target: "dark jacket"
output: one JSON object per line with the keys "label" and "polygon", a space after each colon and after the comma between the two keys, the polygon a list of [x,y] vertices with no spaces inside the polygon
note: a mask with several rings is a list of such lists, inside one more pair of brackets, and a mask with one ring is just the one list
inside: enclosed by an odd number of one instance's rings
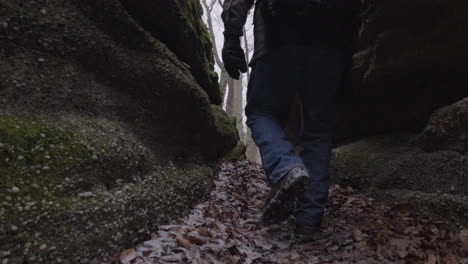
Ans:
{"label": "dark jacket", "polygon": [[[225,26],[225,35],[242,36],[243,34],[243,28],[246,22],[248,14],[250,10],[254,4],[255,0],[225,0],[223,6],[223,11],[221,16]],[[254,12],[254,54],[251,61],[254,62],[258,58],[266,54],[268,49],[266,45],[266,36],[265,23],[256,5]]]}
{"label": "dark jacket", "polygon": [[[294,36],[281,36],[289,33],[295,29],[294,25],[292,29],[284,28],[282,24],[272,25],[269,23],[265,23],[265,19],[260,11],[259,4],[260,0],[225,0],[223,7],[223,11],[221,16],[225,26],[225,35],[231,35],[239,37],[243,35],[243,30],[248,14],[255,2],[257,2],[255,6],[253,24],[254,22],[254,54],[251,61],[251,66],[259,58],[267,54],[270,49],[274,48],[275,39],[280,39],[285,40],[294,39]],[[323,13],[319,13],[314,17],[315,21],[311,20],[312,25],[307,25],[307,33],[301,32],[295,35],[306,36],[306,41],[311,42],[324,42],[328,45],[339,45],[348,50],[351,57],[353,45],[351,41],[355,38],[357,30],[356,24],[353,18],[332,19],[332,21],[326,21],[325,17],[329,15],[323,14],[324,17],[319,17]],[[358,0],[345,0],[348,1],[361,2]],[[274,39],[275,32],[278,37]]]}

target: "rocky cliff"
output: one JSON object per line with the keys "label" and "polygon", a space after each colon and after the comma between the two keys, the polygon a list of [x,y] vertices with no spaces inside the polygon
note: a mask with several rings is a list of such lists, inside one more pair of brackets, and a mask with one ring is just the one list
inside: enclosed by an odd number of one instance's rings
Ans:
{"label": "rocky cliff", "polygon": [[448,219],[455,225],[466,226],[468,206],[467,191],[468,182],[467,143],[467,101],[468,65],[468,5],[467,1],[449,0],[421,1],[417,0],[405,1],[367,0],[363,2],[362,21],[352,72],[353,78],[352,90],[346,91],[348,96],[340,106],[340,120],[336,137],[342,145],[334,150],[332,165],[332,176],[335,182],[358,189],[381,199],[396,200],[411,203],[422,213],[430,217]]}
{"label": "rocky cliff", "polygon": [[213,169],[209,166],[236,146],[238,137],[232,121],[216,104],[220,104],[220,94],[213,68],[211,48],[201,17],[201,6],[195,1],[157,1],[77,0],[27,1],[1,0],[0,6],[0,175],[0,259],[9,263],[99,263],[107,260],[121,249],[148,237],[157,225],[183,213],[210,191]]}
{"label": "rocky cliff", "polygon": [[468,51],[465,46],[468,41],[468,4],[464,1],[455,0],[413,1],[364,0],[361,17],[362,21],[356,53],[354,57],[353,74],[353,86],[352,97],[347,99],[342,106],[339,133],[340,138],[356,137],[402,130],[417,132],[423,129],[433,111],[438,108],[455,102],[467,96],[466,84],[468,80],[466,73],[468,66]]}

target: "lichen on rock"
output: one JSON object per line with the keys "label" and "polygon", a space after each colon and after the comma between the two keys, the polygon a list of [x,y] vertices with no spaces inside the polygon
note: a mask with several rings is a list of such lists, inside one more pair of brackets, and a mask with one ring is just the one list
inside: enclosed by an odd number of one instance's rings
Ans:
{"label": "lichen on rock", "polygon": [[[100,128],[86,126],[97,123],[82,120],[77,122],[76,118],[68,124],[49,117],[41,116],[30,116],[0,115],[0,168],[1,178],[0,207],[0,250],[9,252],[10,263],[21,263],[27,261],[37,263],[55,263],[59,259],[74,262],[106,261],[113,253],[138,241],[145,239],[156,226],[184,213],[200,199],[206,197],[212,187],[213,170],[205,165],[184,163],[160,163],[149,150],[130,134],[125,134],[123,129],[111,123]],[[104,134],[106,128],[110,133]]]}

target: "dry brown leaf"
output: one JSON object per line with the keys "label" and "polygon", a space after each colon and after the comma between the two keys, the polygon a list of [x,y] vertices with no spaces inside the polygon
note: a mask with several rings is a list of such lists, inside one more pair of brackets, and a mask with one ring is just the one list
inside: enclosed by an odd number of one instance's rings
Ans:
{"label": "dry brown leaf", "polygon": [[130,261],[136,258],[135,249],[133,248],[131,248],[124,251],[120,254],[120,261]]}
{"label": "dry brown leaf", "polygon": [[199,235],[206,237],[211,237],[211,234],[206,227],[201,226],[197,228],[197,231]]}
{"label": "dry brown leaf", "polygon": [[176,238],[178,245],[183,247],[187,249],[191,249],[190,248],[192,244],[190,241],[190,240],[180,237],[179,237],[177,238]]}
{"label": "dry brown leaf", "polygon": [[188,235],[184,235],[186,236],[184,237],[192,243],[198,245],[202,245],[206,243],[207,242],[199,238],[192,236]]}

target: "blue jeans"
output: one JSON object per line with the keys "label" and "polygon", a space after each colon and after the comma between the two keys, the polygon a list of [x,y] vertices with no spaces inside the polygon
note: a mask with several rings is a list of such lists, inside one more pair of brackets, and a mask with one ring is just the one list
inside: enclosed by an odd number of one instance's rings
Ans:
{"label": "blue jeans", "polygon": [[[341,84],[345,66],[345,52],[337,48],[315,45],[306,46],[288,45],[271,51],[265,56],[259,59],[253,67],[248,89],[246,110],[247,124],[251,129],[253,138],[260,150],[263,164],[268,180],[271,184],[275,184],[290,170],[297,166],[302,166],[308,169],[311,177],[311,182],[309,188],[299,200],[294,213],[298,223],[307,224],[318,224],[323,214],[328,195],[329,183],[329,167],[332,144],[332,136],[335,119],[336,90]],[[297,94],[300,98],[302,107],[302,131],[300,136],[301,144],[300,154],[296,154],[295,147],[288,139],[284,131],[284,127],[289,116],[290,107]]]}

